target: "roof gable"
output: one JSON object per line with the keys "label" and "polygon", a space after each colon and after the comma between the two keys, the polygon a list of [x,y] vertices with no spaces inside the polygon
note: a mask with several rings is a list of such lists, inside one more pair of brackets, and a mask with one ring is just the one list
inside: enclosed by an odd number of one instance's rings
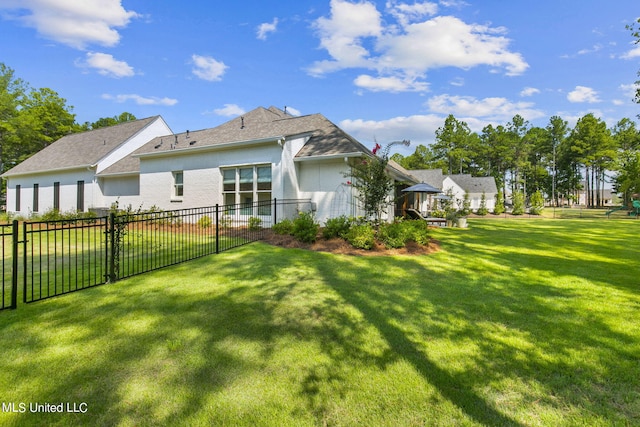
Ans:
{"label": "roof gable", "polygon": [[94,166],[102,159],[122,145],[156,120],[161,116],[155,116],[85,132],[68,135],[61,138],[8,171],[2,176],[9,176]]}

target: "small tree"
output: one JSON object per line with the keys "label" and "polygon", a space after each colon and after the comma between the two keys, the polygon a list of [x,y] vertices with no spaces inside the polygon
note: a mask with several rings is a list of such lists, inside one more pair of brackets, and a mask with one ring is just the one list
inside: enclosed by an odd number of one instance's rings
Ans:
{"label": "small tree", "polygon": [[521,215],[525,213],[524,195],[521,191],[517,191],[512,194],[513,207],[512,210],[512,214],[515,215]]}
{"label": "small tree", "polygon": [[465,191],[462,202],[462,206],[460,210],[459,209],[459,214],[462,216],[468,216],[471,212],[471,203],[469,193]]}
{"label": "small tree", "polygon": [[539,215],[542,213],[544,206],[544,198],[542,194],[538,189],[537,191],[532,194],[530,198],[530,213],[535,215]]}
{"label": "small tree", "polygon": [[494,210],[494,215],[499,215],[505,212],[504,199],[504,195],[502,190],[498,190],[498,192],[496,196],[496,202]]}
{"label": "small tree", "polygon": [[480,205],[477,211],[477,215],[484,216],[488,214],[488,210],[486,204],[486,194],[483,190],[483,192],[481,196]]}
{"label": "small tree", "polygon": [[389,203],[389,196],[394,189],[394,181],[387,173],[387,167],[389,160],[389,151],[392,146],[398,144],[410,145],[408,140],[389,143],[381,152],[381,146],[376,143],[375,147],[372,151],[373,157],[366,157],[356,162],[352,167],[350,173],[345,173],[345,177],[350,178],[352,187],[357,190],[355,196],[364,211],[367,218],[373,217],[380,222],[383,213],[385,213]]}

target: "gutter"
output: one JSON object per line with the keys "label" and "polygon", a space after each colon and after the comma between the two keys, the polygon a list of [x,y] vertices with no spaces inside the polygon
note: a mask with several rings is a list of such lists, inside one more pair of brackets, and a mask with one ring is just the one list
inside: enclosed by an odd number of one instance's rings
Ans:
{"label": "gutter", "polygon": [[338,154],[322,155],[315,156],[295,157],[294,162],[318,161],[327,160],[343,159],[361,157],[366,155],[366,153],[360,152],[353,152],[349,153]]}
{"label": "gutter", "polygon": [[87,164],[83,165],[78,165],[59,168],[50,169],[34,171],[23,172],[5,173],[0,176],[6,178],[31,175],[37,175],[48,174],[54,172],[63,172],[76,170],[81,169],[85,169],[90,170],[95,168],[98,164]]}

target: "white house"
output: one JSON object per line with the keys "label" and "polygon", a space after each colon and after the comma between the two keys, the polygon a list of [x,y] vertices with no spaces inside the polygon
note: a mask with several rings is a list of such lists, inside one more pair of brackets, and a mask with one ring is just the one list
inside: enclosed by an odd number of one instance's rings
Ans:
{"label": "white house", "polygon": [[[78,199],[77,208],[106,208],[117,201],[119,205],[167,210],[283,199],[311,199],[318,221],[341,215],[358,215],[351,188],[345,175],[358,158],[371,155],[371,151],[320,114],[293,116],[275,107],[265,108],[260,107],[212,129],[172,134],[168,129],[148,134],[143,141],[132,136],[124,138],[120,125],[63,138],[3,175],[8,183],[7,207],[10,212],[27,214],[57,207],[60,211],[77,207],[68,196],[56,206],[54,182],[62,182],[60,175],[68,170],[37,162],[61,155],[70,145],[81,146],[87,142],[94,145],[104,136],[93,135],[117,131],[122,143],[99,156],[92,153],[91,161],[77,154],[71,166],[73,175],[63,181],[72,187],[75,182],[80,195],[80,180],[84,181],[85,203],[81,206]],[[389,172],[396,180],[412,182],[413,178],[400,167],[390,167]],[[37,210],[32,203],[32,194],[23,190],[37,184],[38,198]],[[146,122],[147,127],[159,117],[130,123]]]}
{"label": "white house", "polygon": [[172,134],[171,130],[160,116],[156,116],[96,130],[65,136],[3,174],[2,177],[7,180],[7,211],[24,216],[56,209],[60,211],[84,211],[92,207],[105,206],[104,192],[98,177],[100,173],[145,144],[150,140],[158,136]]}
{"label": "white house", "polygon": [[440,169],[433,169],[431,170],[410,170],[409,172],[420,182],[424,182],[443,191],[445,194],[449,192],[453,194],[454,204],[457,208],[461,208],[465,193],[469,196],[470,207],[472,211],[476,211],[480,207],[483,193],[485,197],[485,206],[489,211],[493,211],[495,207],[497,192],[498,192],[494,177],[473,177],[467,174],[444,175]]}

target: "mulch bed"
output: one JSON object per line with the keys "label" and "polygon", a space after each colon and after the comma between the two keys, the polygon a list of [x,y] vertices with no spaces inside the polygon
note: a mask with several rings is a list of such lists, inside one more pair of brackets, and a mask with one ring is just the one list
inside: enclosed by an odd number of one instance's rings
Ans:
{"label": "mulch bed", "polygon": [[401,255],[424,255],[439,251],[439,242],[433,239],[427,246],[418,245],[414,242],[408,242],[404,248],[392,249],[385,248],[384,245],[377,244],[370,250],[359,249],[355,248],[343,239],[338,238],[330,239],[325,239],[319,235],[315,243],[310,244],[301,242],[289,235],[279,235],[269,230],[265,230],[264,237],[260,241],[276,246],[287,248],[296,248],[324,252],[357,256],[378,256]]}

